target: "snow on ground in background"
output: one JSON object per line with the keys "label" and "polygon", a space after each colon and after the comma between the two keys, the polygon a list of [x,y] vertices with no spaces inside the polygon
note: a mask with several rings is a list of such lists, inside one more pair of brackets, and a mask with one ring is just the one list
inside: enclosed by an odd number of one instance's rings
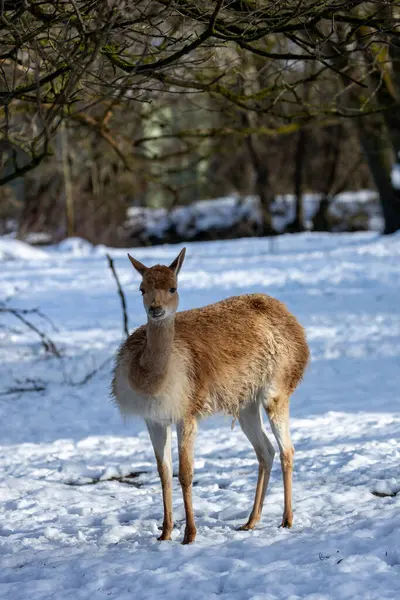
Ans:
{"label": "snow on ground in background", "polygon": [[0,237],[0,261],[9,260],[15,260],[19,259],[24,260],[35,260],[46,259],[47,255],[42,249],[35,248],[24,242],[10,238],[4,237]]}
{"label": "snow on ground in background", "polygon": [[395,190],[400,190],[400,163],[394,163],[391,173],[391,181],[392,185]]}
{"label": "snow on ground in background", "polygon": [[[229,418],[217,417],[202,421],[196,446],[194,501],[199,536],[194,546],[181,546],[184,510],[178,482],[174,476],[174,506],[176,522],[173,542],[160,544],[155,540],[162,517],[160,487],[150,443],[142,421],[123,423],[108,395],[112,358],[121,338],[121,316],[118,295],[104,256],[106,249],[71,241],[40,251],[32,261],[20,256],[1,263],[1,299],[13,296],[9,304],[20,308],[39,307],[60,329],[54,332],[49,323],[37,321],[64,352],[63,360],[44,356],[38,337],[9,316],[0,315],[0,377],[2,391],[14,385],[29,385],[26,378],[49,382],[46,392],[0,396],[0,597],[9,600],[71,600],[176,598],[254,600],[397,599],[400,577],[400,445],[400,310],[400,236],[383,237],[367,234],[306,234],[276,238],[190,244],[180,280],[181,309],[199,306],[237,293],[264,291],[284,301],[306,327],[312,353],[312,363],[292,402],[292,434],[296,449],[294,473],[294,529],[278,529],[283,507],[283,490],[279,459],[275,460],[261,524],[251,533],[235,530],[246,519],[253,500],[257,471],[254,453],[238,425],[231,431]],[[131,328],[143,322],[139,281],[122,250],[110,250],[128,298]],[[165,246],[132,251],[143,263],[171,262],[180,248]],[[97,365],[101,368],[85,386],[79,383]],[[1,239],[1,248],[13,248],[13,242]],[[13,327],[11,342],[4,325]]]}
{"label": "snow on ground in background", "polygon": [[[144,238],[147,236],[157,240],[161,240],[172,227],[182,238],[193,239],[201,232],[215,229],[219,230],[228,229],[244,221],[256,228],[261,225],[262,220],[259,199],[255,196],[240,197],[236,195],[232,195],[215,199],[198,201],[186,206],[178,206],[170,210],[163,208],[156,209],[131,206],[127,212],[127,226],[130,230],[132,235],[139,234]],[[372,190],[359,190],[340,193],[333,200],[329,210],[345,228],[348,224],[348,217],[352,214],[359,212],[361,207],[369,219],[369,229],[380,231],[383,227],[383,223],[380,206],[376,192]],[[294,220],[296,212],[296,200],[294,194],[276,195],[272,207],[272,223],[277,232],[282,232]],[[308,193],[303,196],[304,212],[304,217],[307,228],[312,229],[312,219],[318,209],[321,197],[318,193]],[[362,206],[368,204],[367,209]],[[347,217],[343,218],[344,213]]]}

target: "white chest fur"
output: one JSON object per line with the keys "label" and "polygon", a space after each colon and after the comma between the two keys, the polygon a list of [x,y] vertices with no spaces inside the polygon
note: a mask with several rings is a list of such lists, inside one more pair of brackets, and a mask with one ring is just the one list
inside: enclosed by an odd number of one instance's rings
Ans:
{"label": "white chest fur", "polygon": [[159,422],[177,422],[185,416],[189,401],[189,380],[187,376],[187,362],[180,351],[179,355],[172,353],[167,375],[163,384],[157,395],[146,395],[135,389],[134,382],[130,382],[128,374],[129,370],[128,361],[121,357],[115,370],[114,395],[121,411],[126,416],[133,415]]}

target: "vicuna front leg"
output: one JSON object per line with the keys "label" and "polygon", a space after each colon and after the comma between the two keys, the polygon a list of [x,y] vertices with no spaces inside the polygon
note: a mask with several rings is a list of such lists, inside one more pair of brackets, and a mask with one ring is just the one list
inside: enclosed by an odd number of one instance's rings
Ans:
{"label": "vicuna front leg", "polygon": [[170,425],[164,425],[151,421],[146,421],[148,429],[153,446],[156,458],[158,470],[162,486],[164,514],[162,533],[158,540],[160,541],[167,540],[171,540],[171,534],[173,527],[172,494],[172,466],[171,443],[171,429]]}
{"label": "vicuna front leg", "polygon": [[197,422],[195,418],[191,417],[184,420],[179,423],[177,429],[179,453],[179,479],[182,489],[186,518],[186,522],[184,538],[182,544],[188,544],[194,542],[196,535],[196,528],[195,524],[192,500],[193,464],[194,458],[194,446],[197,430]]}
{"label": "vicuna front leg", "polygon": [[258,402],[254,401],[247,405],[239,414],[239,421],[243,431],[253,446],[259,463],[258,478],[253,508],[247,523],[240,528],[243,530],[253,529],[260,519],[261,515],[266,491],[268,484],[275,451],[267,436],[264,426],[261,412],[262,408]]}
{"label": "vicuna front leg", "polygon": [[272,430],[276,438],[279,447],[284,487],[284,512],[281,526],[289,528],[292,527],[293,520],[292,503],[292,478],[294,449],[292,445],[289,426],[289,398],[286,396],[279,396],[270,400],[267,405],[266,409]]}

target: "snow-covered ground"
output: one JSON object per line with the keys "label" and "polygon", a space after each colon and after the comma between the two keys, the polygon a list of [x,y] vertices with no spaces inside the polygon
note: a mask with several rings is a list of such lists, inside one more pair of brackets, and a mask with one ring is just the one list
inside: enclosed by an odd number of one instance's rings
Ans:
{"label": "snow-covered ground", "polygon": [[[118,295],[105,258],[106,249],[75,240],[38,250],[0,239],[1,300],[17,308],[39,308],[57,325],[57,331],[37,314],[26,315],[52,338],[64,355],[62,359],[45,355],[38,336],[9,314],[0,313],[0,597],[9,600],[78,600],[170,598],[256,600],[397,599],[400,587],[400,479],[400,235],[383,238],[375,233],[324,235],[313,234],[190,245],[180,280],[181,309],[193,308],[241,292],[263,291],[282,299],[306,327],[313,361],[292,402],[292,433],[296,449],[294,475],[294,526],[292,530],[277,529],[284,505],[279,460],[275,460],[262,521],[252,533],[235,530],[246,518],[252,504],[257,472],[254,453],[238,425],[232,430],[229,418],[217,417],[202,422],[196,448],[194,502],[199,534],[193,546],[180,546],[183,533],[183,507],[178,481],[174,477],[174,503],[176,522],[173,542],[156,542],[162,515],[160,487],[148,436],[141,421],[123,422],[109,398],[111,358],[121,340],[122,322]],[[137,278],[123,250],[110,250],[128,298],[131,328],[144,320]],[[171,262],[179,248],[168,246],[133,251],[144,263]],[[45,391],[8,394],[11,387],[29,388],[36,384]],[[84,384],[84,377],[98,366],[99,370]]]}
{"label": "snow-covered ground", "polygon": [[[259,230],[262,225],[261,208],[259,198],[255,196],[240,197],[234,194],[226,197],[198,201],[184,206],[177,206],[170,210],[163,208],[156,209],[132,206],[128,209],[125,227],[130,233],[131,238],[143,242],[151,240],[152,244],[166,240],[173,231],[176,239],[196,240],[206,232],[214,231],[219,233],[239,227],[236,231],[240,232],[240,237],[246,237]],[[328,210],[330,220],[333,232],[359,229],[381,231],[384,225],[377,193],[374,190],[363,190],[342,192],[333,198]],[[293,194],[277,195],[272,204],[272,227],[281,234],[296,217],[296,199]],[[312,230],[312,220],[320,205],[321,195],[314,193],[305,193],[303,199],[304,219],[306,230]],[[396,172],[393,168],[392,179],[395,188]],[[31,235],[32,243],[38,239],[36,234]]]}

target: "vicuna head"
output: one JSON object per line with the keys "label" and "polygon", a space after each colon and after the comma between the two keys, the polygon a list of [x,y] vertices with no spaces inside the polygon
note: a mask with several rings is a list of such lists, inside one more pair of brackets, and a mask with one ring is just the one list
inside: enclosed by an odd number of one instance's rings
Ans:
{"label": "vicuna head", "polygon": [[128,254],[129,259],[142,278],[140,289],[143,296],[143,302],[148,318],[154,321],[159,321],[174,316],[178,308],[179,298],[177,290],[177,277],[184,260],[186,248],[183,248],[175,260],[169,266],[157,265],[151,267],[147,267],[132,257]]}

